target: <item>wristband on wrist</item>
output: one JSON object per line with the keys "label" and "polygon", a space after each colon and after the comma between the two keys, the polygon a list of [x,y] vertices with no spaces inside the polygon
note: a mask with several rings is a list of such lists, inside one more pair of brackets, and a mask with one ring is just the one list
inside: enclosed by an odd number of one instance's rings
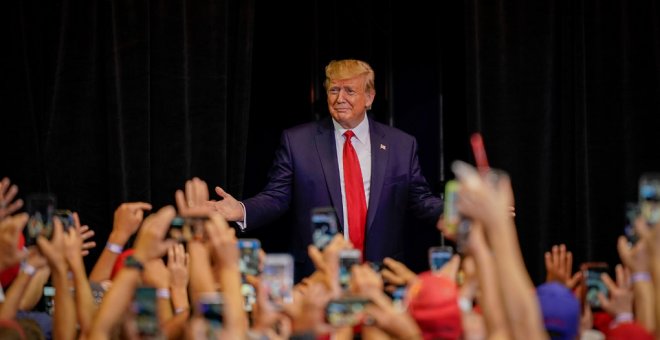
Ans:
{"label": "wristband on wrist", "polygon": [[170,291],[168,288],[159,288],[156,290],[156,294],[158,298],[166,299],[170,299],[171,296]]}
{"label": "wristband on wrist", "polygon": [[118,244],[108,242],[105,248],[109,250],[111,252],[115,254],[121,254],[123,250],[123,246],[122,246]]}
{"label": "wristband on wrist", "polygon": [[633,322],[634,320],[633,314],[629,312],[624,312],[616,315],[616,316],[610,325],[610,328],[613,328],[621,324]]}
{"label": "wristband on wrist", "polygon": [[636,272],[631,274],[631,281],[633,284],[639,282],[651,282],[652,280],[651,276],[649,272]]}
{"label": "wristband on wrist", "polygon": [[34,275],[36,272],[36,268],[26,262],[22,262],[20,267],[22,272],[23,272],[30,277],[34,276]]}

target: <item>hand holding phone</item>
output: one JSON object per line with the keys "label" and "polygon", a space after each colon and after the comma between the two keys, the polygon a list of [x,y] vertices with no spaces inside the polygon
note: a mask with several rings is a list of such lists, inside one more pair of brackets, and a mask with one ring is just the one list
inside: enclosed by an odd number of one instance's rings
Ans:
{"label": "hand holding phone", "polygon": [[293,300],[293,283],[294,279],[293,266],[293,257],[288,254],[268,254],[265,259],[263,271],[261,275],[261,279],[268,291],[268,298],[274,308],[280,311],[284,304],[290,304]]}
{"label": "hand holding phone", "polygon": [[137,327],[140,337],[154,337],[159,335],[160,331],[160,324],[157,316],[156,289],[152,287],[138,287],[135,292],[133,306],[133,310],[135,313],[135,320],[137,324]]}
{"label": "hand holding phone", "polygon": [[335,327],[353,326],[361,322],[364,318],[364,310],[366,306],[371,301],[365,298],[355,297],[344,297],[346,298],[335,299],[328,302],[325,309],[325,316],[327,323]]}
{"label": "hand holding phone", "polygon": [[240,251],[239,262],[239,269],[242,274],[247,275],[251,275],[255,276],[259,274],[259,251],[261,248],[260,240],[256,239],[249,239],[238,239],[239,253]]}
{"label": "hand holding phone", "polygon": [[313,231],[312,237],[313,245],[322,251],[331,241],[338,232],[337,221],[337,216],[333,207],[319,207],[313,209],[311,215],[311,219]]}
{"label": "hand holding phone", "polygon": [[589,262],[581,265],[581,269],[583,272],[583,276],[585,279],[586,287],[584,301],[589,304],[593,310],[600,310],[602,307],[597,296],[599,292],[608,297],[608,288],[602,280],[601,276],[603,273],[607,273],[608,269],[607,263],[601,262]]}
{"label": "hand holding phone", "polygon": [[29,195],[27,199],[27,211],[29,215],[29,219],[26,226],[23,230],[25,241],[25,247],[36,245],[36,241],[39,236],[42,236],[47,239],[51,238],[53,231],[53,218],[55,214],[56,206],[56,199],[54,195],[46,193]]}
{"label": "hand holding phone", "polygon": [[343,290],[347,290],[348,289],[351,277],[351,268],[353,265],[357,265],[361,263],[361,257],[362,255],[360,249],[344,249],[339,252],[339,281],[340,285]]}
{"label": "hand holding phone", "polygon": [[660,222],[660,173],[645,173],[640,177],[639,186],[639,206],[641,214],[647,221],[648,225],[652,226]]}
{"label": "hand holding phone", "polygon": [[453,255],[453,248],[450,246],[436,246],[434,247],[430,247],[428,251],[429,262],[430,270],[433,272],[437,272],[450,260]]}

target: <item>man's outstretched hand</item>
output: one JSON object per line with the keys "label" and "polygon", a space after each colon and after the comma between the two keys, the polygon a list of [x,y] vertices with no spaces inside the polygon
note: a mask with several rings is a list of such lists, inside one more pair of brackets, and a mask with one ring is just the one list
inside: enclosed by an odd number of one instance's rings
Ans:
{"label": "man's outstretched hand", "polygon": [[216,185],[215,192],[222,198],[219,201],[213,200],[206,202],[214,210],[218,212],[228,221],[244,221],[243,208],[240,202],[231,195],[226,192],[220,187]]}

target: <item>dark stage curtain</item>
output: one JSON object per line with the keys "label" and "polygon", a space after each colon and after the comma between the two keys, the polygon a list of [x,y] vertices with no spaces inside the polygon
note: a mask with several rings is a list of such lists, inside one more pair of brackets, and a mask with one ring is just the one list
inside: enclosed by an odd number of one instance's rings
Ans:
{"label": "dark stage curtain", "polygon": [[[543,254],[552,244],[565,243],[575,254],[575,262],[604,260],[613,265],[617,262],[615,242],[624,227],[624,202],[636,200],[638,178],[645,171],[660,171],[658,128],[660,124],[660,9],[656,1],[539,0],[535,1],[378,1],[303,1],[293,8],[271,1],[48,1],[24,0],[3,5],[3,90],[0,176],[8,176],[20,186],[22,197],[31,192],[50,191],[58,194],[60,206],[78,210],[104,241],[111,227],[112,212],[121,201],[146,200],[159,207],[173,202],[173,192],[192,176],[203,177],[211,186],[221,185],[238,198],[250,197],[262,188],[282,129],[327,115],[322,84],[324,66],[333,58],[362,58],[375,67],[377,95],[371,115],[418,137],[421,167],[437,194],[452,175],[448,169],[455,158],[473,162],[469,146],[470,133],[482,132],[491,166],[510,172],[514,185],[520,241],[528,268],[536,284],[544,278]],[[440,243],[434,226],[419,225],[411,218],[409,229],[410,266],[419,271],[426,267],[426,247]],[[268,251],[284,251],[290,238],[285,219],[244,236],[259,237]]]}
{"label": "dark stage curtain", "polygon": [[237,194],[242,193],[251,88],[253,12],[252,1],[25,1],[5,4],[4,20],[12,28],[4,33],[3,53],[9,59],[2,65],[6,86],[3,95],[1,176],[8,176],[19,186],[22,198],[32,192],[51,192],[57,194],[59,207],[80,211],[82,222],[88,224],[96,231],[99,244],[90,258],[95,259],[110,231],[113,211],[122,201],[149,201],[157,208],[174,203],[174,190],[182,188],[186,179],[197,176]]}
{"label": "dark stage curtain", "polygon": [[538,282],[544,277],[543,253],[554,244],[565,243],[574,252],[576,264],[585,261],[608,261],[611,268],[619,261],[616,251],[616,238],[623,233],[625,201],[637,201],[637,180],[644,171],[660,171],[658,128],[660,124],[660,8],[657,1],[472,1],[466,1],[466,109],[468,131],[482,131],[492,165],[510,171],[516,195],[518,233],[531,276]]}

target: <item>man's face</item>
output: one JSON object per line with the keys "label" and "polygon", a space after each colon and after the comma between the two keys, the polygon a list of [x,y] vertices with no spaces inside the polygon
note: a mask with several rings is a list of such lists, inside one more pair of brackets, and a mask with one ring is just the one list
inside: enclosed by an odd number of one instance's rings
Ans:
{"label": "man's face", "polygon": [[366,79],[363,75],[351,78],[330,81],[327,90],[327,96],[328,108],[331,115],[341,126],[347,129],[351,129],[355,127],[363,120],[366,113],[366,108],[372,105],[374,97],[373,91],[365,92],[365,83]]}

